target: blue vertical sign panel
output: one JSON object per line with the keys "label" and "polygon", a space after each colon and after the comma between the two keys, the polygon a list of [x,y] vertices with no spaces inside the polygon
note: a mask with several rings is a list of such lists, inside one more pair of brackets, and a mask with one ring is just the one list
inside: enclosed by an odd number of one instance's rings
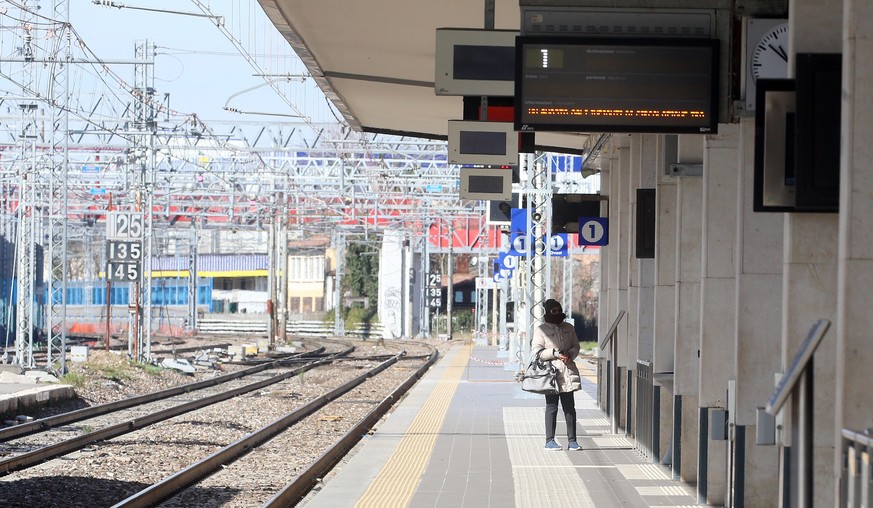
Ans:
{"label": "blue vertical sign panel", "polygon": [[530,229],[530,217],[529,210],[525,208],[512,208],[510,211],[510,231],[514,233],[527,233]]}
{"label": "blue vertical sign panel", "polygon": [[583,157],[578,155],[557,155],[550,158],[551,173],[568,172],[581,172],[582,169]]}

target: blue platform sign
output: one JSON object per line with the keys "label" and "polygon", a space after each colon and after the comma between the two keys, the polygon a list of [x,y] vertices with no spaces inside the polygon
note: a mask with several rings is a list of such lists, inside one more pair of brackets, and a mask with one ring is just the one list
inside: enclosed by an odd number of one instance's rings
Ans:
{"label": "blue platform sign", "polygon": [[[553,257],[566,257],[568,253],[569,242],[567,233],[559,233],[545,237],[547,253]],[[532,239],[532,235],[512,233],[510,237],[510,247],[509,254],[512,256],[526,256],[531,248]]]}
{"label": "blue platform sign", "polygon": [[92,195],[105,195],[108,191],[104,188],[95,187],[90,189],[89,192]]}
{"label": "blue platform sign", "polygon": [[443,189],[443,186],[438,184],[428,184],[425,188],[426,192],[431,193],[442,193]]}
{"label": "blue platform sign", "polygon": [[99,166],[93,165],[82,165],[80,170],[84,173],[99,173],[100,169]]}
{"label": "blue platform sign", "polygon": [[493,277],[493,281],[498,283],[504,280],[507,280],[511,278],[514,272],[513,270],[505,269],[500,269],[494,273]]}
{"label": "blue platform sign", "polygon": [[510,211],[510,231],[514,233],[518,232],[525,233],[531,229],[531,224],[529,210],[526,208],[512,208]]}
{"label": "blue platform sign", "polygon": [[580,217],[578,224],[579,233],[578,236],[578,244],[582,246],[603,246],[608,245],[608,218],[602,217]]}
{"label": "blue platform sign", "polygon": [[498,260],[495,266],[499,268],[499,270],[514,270],[518,265],[518,261],[517,256],[515,256],[510,253],[498,253]]}
{"label": "blue platform sign", "polygon": [[511,278],[514,272],[514,269],[517,265],[518,261],[516,257],[511,256],[507,253],[499,253],[498,258],[494,263],[493,278],[494,282],[499,282]]}

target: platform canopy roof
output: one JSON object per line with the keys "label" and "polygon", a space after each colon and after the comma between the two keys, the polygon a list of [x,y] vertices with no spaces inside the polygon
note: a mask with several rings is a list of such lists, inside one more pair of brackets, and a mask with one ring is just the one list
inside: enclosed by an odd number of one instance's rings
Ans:
{"label": "platform canopy roof", "polygon": [[[447,122],[451,119],[463,119],[463,97],[436,96],[434,90],[436,28],[484,28],[486,15],[485,0],[360,0],[258,0],[270,19],[301,58],[320,87],[352,127],[360,130],[441,139],[447,135]],[[580,152],[588,138],[588,134],[560,133],[537,133],[536,145],[565,148],[569,152]],[[494,28],[518,30],[520,23],[519,0],[494,0]]]}

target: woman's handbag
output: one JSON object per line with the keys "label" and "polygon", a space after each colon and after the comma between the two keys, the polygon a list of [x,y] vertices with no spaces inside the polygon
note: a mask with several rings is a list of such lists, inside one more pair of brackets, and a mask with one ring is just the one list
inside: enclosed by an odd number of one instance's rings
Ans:
{"label": "woman's handbag", "polygon": [[558,394],[557,375],[557,370],[551,362],[540,359],[540,350],[534,358],[533,358],[522,376],[522,390],[533,393],[544,394]]}

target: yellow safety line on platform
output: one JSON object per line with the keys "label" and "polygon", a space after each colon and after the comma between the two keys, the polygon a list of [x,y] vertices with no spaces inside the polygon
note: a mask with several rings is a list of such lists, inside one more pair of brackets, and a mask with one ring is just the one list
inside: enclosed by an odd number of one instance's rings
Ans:
{"label": "yellow safety line on platform", "polygon": [[364,508],[404,507],[409,504],[430,457],[436,440],[451,401],[471,355],[472,345],[467,345],[460,350],[415,418],[390,458],[358,502],[355,507]]}

